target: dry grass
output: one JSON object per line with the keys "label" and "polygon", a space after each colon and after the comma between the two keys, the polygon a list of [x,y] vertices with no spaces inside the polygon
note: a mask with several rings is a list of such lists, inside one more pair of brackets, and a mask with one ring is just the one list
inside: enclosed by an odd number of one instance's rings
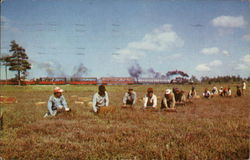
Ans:
{"label": "dry grass", "polygon": [[[138,102],[135,110],[117,108],[114,112],[106,114],[96,115],[92,113],[90,108],[83,104],[75,104],[76,98],[70,95],[76,95],[80,97],[88,97],[96,92],[97,86],[60,86],[66,91],[64,95],[73,111],[69,113],[62,113],[56,117],[52,118],[44,119],[43,116],[46,111],[46,106],[40,105],[36,105],[36,102],[41,102],[46,101],[51,93],[52,86],[30,86],[24,87],[6,86],[2,86],[0,94],[6,96],[14,96],[18,99],[18,104],[2,104],[2,109],[4,112],[4,130],[0,131],[0,157],[7,159],[113,159],[210,159],[247,159],[249,156],[249,96],[238,98],[226,98],[216,97],[210,100],[204,99],[197,99],[191,104],[185,106],[177,107],[177,112],[156,112],[142,111],[140,107],[142,103]],[[112,106],[120,107],[122,103],[121,99],[128,86],[108,86],[107,89],[110,95]],[[153,87],[157,96],[161,96],[165,88],[174,86],[161,86],[134,86],[139,98],[143,96],[147,87]],[[212,88],[212,86],[197,86],[197,89],[200,94],[204,87]],[[187,92],[190,86],[181,86]]]}

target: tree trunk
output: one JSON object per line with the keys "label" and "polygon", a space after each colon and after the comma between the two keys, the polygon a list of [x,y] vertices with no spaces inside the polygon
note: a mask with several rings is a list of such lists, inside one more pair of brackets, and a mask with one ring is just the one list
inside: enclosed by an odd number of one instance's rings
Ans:
{"label": "tree trunk", "polygon": [[7,64],[5,67],[6,80],[6,85],[7,83],[7,78],[8,80],[7,73]]}
{"label": "tree trunk", "polygon": [[17,76],[18,81],[18,85],[21,85],[20,72],[18,69],[18,78]]}
{"label": "tree trunk", "polygon": [[3,130],[3,114],[1,110],[0,113],[0,130]]}

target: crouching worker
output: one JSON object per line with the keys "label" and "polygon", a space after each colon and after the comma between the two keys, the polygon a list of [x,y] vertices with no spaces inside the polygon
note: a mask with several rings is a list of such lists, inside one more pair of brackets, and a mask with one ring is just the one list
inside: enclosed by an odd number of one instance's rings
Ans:
{"label": "crouching worker", "polygon": [[192,86],[191,90],[189,92],[187,97],[188,99],[195,98],[196,98],[197,94],[194,86]]}
{"label": "crouching worker", "polygon": [[96,114],[97,113],[99,112],[101,107],[107,107],[109,105],[109,101],[108,92],[107,94],[106,89],[104,85],[100,85],[98,89],[99,90],[98,92],[94,94],[93,99],[93,110]]}
{"label": "crouching worker", "polygon": [[136,102],[136,91],[135,93],[131,87],[130,89],[129,87],[128,92],[126,92],[123,98],[123,106],[121,107],[128,107],[126,106],[132,107]]}
{"label": "crouching worker", "polygon": [[243,94],[242,93],[240,88],[241,87],[237,85],[236,96],[239,97]]}
{"label": "crouching worker", "polygon": [[44,117],[55,116],[57,115],[58,111],[66,111],[66,112],[70,111],[70,110],[64,97],[62,94],[63,90],[61,88],[57,87],[54,90],[54,95],[50,96],[49,100],[48,101],[48,111],[44,116]]}
{"label": "crouching worker", "polygon": [[208,91],[207,87],[204,91],[203,96],[205,98],[210,98],[211,94],[210,91]]}
{"label": "crouching worker", "polygon": [[144,103],[143,108],[146,109],[156,109],[157,103],[157,97],[153,94],[153,90],[152,88],[148,88],[147,93],[143,99]]}
{"label": "crouching worker", "polygon": [[168,109],[175,110],[175,97],[173,93],[172,93],[170,89],[167,89],[164,95],[163,99],[161,103],[161,110],[164,111]]}

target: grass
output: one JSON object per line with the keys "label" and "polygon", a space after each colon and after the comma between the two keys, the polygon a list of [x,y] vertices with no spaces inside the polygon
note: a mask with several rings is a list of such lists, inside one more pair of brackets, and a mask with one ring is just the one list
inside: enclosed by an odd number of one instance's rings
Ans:
{"label": "grass", "polygon": [[[110,96],[111,105],[117,107],[116,112],[104,115],[95,115],[91,112],[91,108],[84,105],[76,105],[70,95],[77,95],[83,97],[91,97],[97,90],[97,86],[74,86],[66,85],[61,87],[65,90],[64,94],[72,111],[68,114],[63,113],[53,118],[44,119],[43,116],[47,110],[46,106],[36,106],[35,103],[39,101],[47,101],[54,86],[1,86],[0,95],[9,96],[14,96],[18,99],[18,104],[2,104],[1,107],[4,112],[4,128],[0,133],[0,158],[9,159],[116,159],[205,159],[247,159],[249,156],[249,96],[234,98],[216,97],[210,100],[204,99],[197,99],[191,104],[181,107],[177,107],[177,113],[152,112],[144,112],[140,109],[142,102],[138,101],[137,105],[135,110],[124,109],[120,109],[122,97],[128,86],[106,86]],[[166,88],[172,88],[174,85],[149,85],[145,86],[137,85],[135,86],[129,86],[134,88],[139,98],[144,96],[145,92],[148,87],[153,87],[157,96],[162,96]],[[212,88],[212,85],[196,85],[197,91],[200,95],[205,87]],[[187,92],[192,87],[188,85],[178,86]],[[231,85],[232,93],[235,93],[236,84]],[[224,86],[228,86],[228,84],[221,84],[216,87]]]}

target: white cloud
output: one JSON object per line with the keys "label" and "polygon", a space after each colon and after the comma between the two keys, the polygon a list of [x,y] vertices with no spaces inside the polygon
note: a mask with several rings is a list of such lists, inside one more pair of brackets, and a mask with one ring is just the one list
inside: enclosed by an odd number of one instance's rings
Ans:
{"label": "white cloud", "polygon": [[162,26],[161,27],[154,30],[150,33],[146,34],[145,35],[141,41],[133,42],[129,43],[127,47],[137,49],[141,50],[156,51],[162,51],[170,49],[175,47],[179,47],[183,45],[183,41],[180,39],[176,33],[177,32],[172,31],[172,26],[168,24],[166,24]]}
{"label": "white cloud", "polygon": [[243,36],[243,39],[247,40],[245,41],[250,41],[250,34],[247,34]]}
{"label": "white cloud", "polygon": [[226,50],[222,50],[222,54],[227,55],[229,55],[229,52]]}
{"label": "white cloud", "polygon": [[248,54],[244,56],[242,60],[244,62],[249,65],[250,65],[250,54]]}
{"label": "white cloud", "polygon": [[221,66],[223,63],[219,60],[215,60],[213,61],[209,62],[211,63],[205,63],[197,65],[195,69],[198,71],[203,72],[203,71],[208,72],[206,71],[211,71],[211,69],[213,69],[215,67]]}
{"label": "white cloud", "polygon": [[151,32],[144,35],[144,36],[140,41],[136,41],[128,43],[127,47],[123,49],[118,50],[116,55],[115,53],[112,57],[120,62],[125,62],[128,60],[135,60],[140,58],[144,56],[148,52],[150,51],[150,53],[157,52],[167,51],[177,47],[179,47],[183,46],[184,42],[177,34],[177,33],[172,30],[172,26],[168,24],[165,24],[160,27],[155,29]]}
{"label": "white cloud", "polygon": [[221,16],[214,18],[212,21],[213,26],[218,27],[233,28],[239,28],[244,27],[247,23],[244,18],[243,16],[237,16],[239,17],[233,16]]}
{"label": "white cloud", "polygon": [[241,60],[240,64],[237,65],[236,69],[241,70],[246,70],[250,71],[250,54],[245,55],[242,59],[241,57],[240,62]]}
{"label": "white cloud", "polygon": [[202,71],[200,72],[205,71],[209,71],[212,69],[206,64],[201,64],[197,65],[195,69],[198,71]]}
{"label": "white cloud", "polygon": [[219,60],[215,60],[211,62],[208,64],[208,65],[212,67],[213,66],[218,66],[222,65],[222,62]]}
{"label": "white cloud", "polygon": [[222,50],[216,47],[213,47],[209,48],[204,48],[200,51],[202,54],[209,55],[221,54],[228,55],[230,54],[229,51],[225,50]]}
{"label": "white cloud", "polygon": [[201,50],[201,53],[209,55],[214,54],[218,54],[220,50],[216,47],[211,47],[213,48],[205,48]]}

